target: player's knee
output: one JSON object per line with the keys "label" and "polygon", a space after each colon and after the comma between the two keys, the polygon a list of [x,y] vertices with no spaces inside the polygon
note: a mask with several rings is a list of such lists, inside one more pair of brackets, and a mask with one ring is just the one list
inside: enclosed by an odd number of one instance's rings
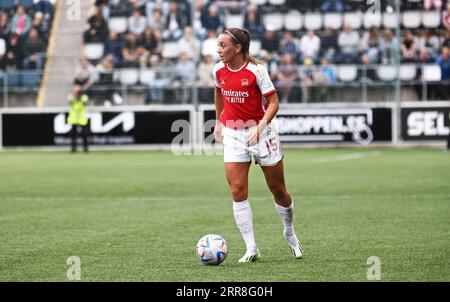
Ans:
{"label": "player's knee", "polygon": [[233,196],[233,200],[237,201],[241,201],[247,199],[248,194],[248,190],[244,185],[238,184],[232,184],[231,187],[231,191]]}
{"label": "player's knee", "polygon": [[275,184],[270,186],[270,190],[276,199],[284,199],[288,194],[287,190],[284,184]]}

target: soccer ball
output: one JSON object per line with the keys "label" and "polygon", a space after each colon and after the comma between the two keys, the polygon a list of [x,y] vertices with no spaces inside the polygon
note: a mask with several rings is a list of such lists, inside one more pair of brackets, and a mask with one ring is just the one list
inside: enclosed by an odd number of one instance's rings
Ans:
{"label": "soccer ball", "polygon": [[199,258],[200,262],[206,265],[218,265],[226,259],[228,250],[227,249],[227,244],[225,240],[221,236],[214,234],[207,234],[200,239],[197,244],[196,251]]}

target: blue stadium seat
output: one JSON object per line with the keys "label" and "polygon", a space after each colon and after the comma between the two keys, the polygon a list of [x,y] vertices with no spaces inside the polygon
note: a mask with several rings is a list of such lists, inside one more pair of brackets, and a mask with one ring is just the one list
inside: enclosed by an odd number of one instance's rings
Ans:
{"label": "blue stadium seat", "polygon": [[12,72],[7,74],[7,82],[9,87],[19,86],[20,82],[20,74],[18,73],[14,73]]}
{"label": "blue stadium seat", "polygon": [[32,0],[21,0],[19,1],[19,5],[25,6],[24,7],[27,9],[29,9],[33,7],[34,3],[34,1]]}
{"label": "blue stadium seat", "polygon": [[22,75],[22,84],[25,86],[37,86],[39,83],[41,78],[41,74],[40,72],[32,71],[25,71]]}
{"label": "blue stadium seat", "polygon": [[10,9],[14,7],[15,5],[15,0],[1,0],[0,3],[0,9]]}

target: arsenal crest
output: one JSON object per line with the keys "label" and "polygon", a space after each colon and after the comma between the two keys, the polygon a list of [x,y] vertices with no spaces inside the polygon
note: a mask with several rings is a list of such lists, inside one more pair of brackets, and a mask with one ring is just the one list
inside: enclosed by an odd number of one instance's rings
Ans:
{"label": "arsenal crest", "polygon": [[249,80],[247,79],[242,79],[241,82],[241,86],[246,87],[249,85]]}

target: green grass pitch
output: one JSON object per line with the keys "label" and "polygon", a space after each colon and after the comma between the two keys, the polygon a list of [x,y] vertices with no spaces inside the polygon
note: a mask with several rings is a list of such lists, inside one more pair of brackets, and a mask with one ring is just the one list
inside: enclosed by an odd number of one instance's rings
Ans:
{"label": "green grass pitch", "polygon": [[[0,152],[0,281],[66,281],[67,261],[68,256],[81,257],[81,281],[367,281],[368,257],[377,256],[381,261],[381,281],[450,281],[450,153],[436,149],[378,149],[341,148],[337,149],[285,149],[286,180],[296,206],[295,225],[305,250],[304,259],[294,260],[282,235],[282,226],[259,166],[251,167],[249,199],[252,205],[256,240],[262,255],[261,262],[242,264],[237,262],[246,249],[235,224],[221,156],[174,156],[170,152],[130,151],[80,153],[74,155],[67,152]],[[195,253],[197,240],[207,233],[216,233],[228,240],[229,256],[222,265],[214,267],[201,265]]]}

